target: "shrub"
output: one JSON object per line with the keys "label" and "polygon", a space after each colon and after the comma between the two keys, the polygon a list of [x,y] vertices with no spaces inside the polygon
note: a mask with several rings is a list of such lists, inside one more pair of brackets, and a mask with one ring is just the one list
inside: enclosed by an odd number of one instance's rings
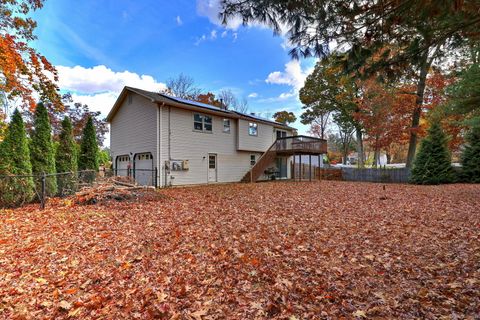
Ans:
{"label": "shrub", "polygon": [[58,173],[63,173],[72,172],[70,174],[61,175],[57,176],[58,194],[62,196],[71,193],[75,188],[76,181],[77,161],[75,141],[74,142],[72,124],[69,118],[65,117],[61,124],[61,131],[59,137],[58,147],[56,151],[56,169]]}
{"label": "shrub", "polygon": [[[15,110],[12,116],[11,121],[5,132],[5,138],[0,144],[0,175],[32,175],[32,169],[30,160],[30,156],[27,137],[23,120],[18,110]],[[0,178],[0,206],[17,206],[27,202],[31,201],[34,195],[34,186],[32,177],[16,178]]]}
{"label": "shrub", "polygon": [[[36,108],[34,115],[34,128],[31,137],[30,152],[31,156],[32,170],[35,175],[40,175],[44,173],[49,174],[56,173],[55,164],[55,154],[54,145],[52,139],[52,131],[47,109],[45,107],[42,103],[39,103]],[[47,196],[54,196],[57,192],[57,185],[55,177],[48,177],[46,180],[46,192]],[[41,179],[36,179],[37,190],[41,190]]]}
{"label": "shrub", "polygon": [[424,138],[421,143],[420,149],[415,159],[409,182],[416,184],[435,184],[450,183],[454,181],[454,173],[451,164],[451,156],[447,146],[448,139],[438,122],[434,122],[429,129],[427,137]]}
{"label": "shrub", "polygon": [[474,183],[480,183],[480,125],[475,125],[470,131],[466,137],[466,141],[467,143],[461,157],[462,169],[460,175],[462,181]]}
{"label": "shrub", "polygon": [[80,170],[93,170],[98,171],[99,167],[99,148],[97,142],[95,129],[92,118],[89,117],[83,130],[80,148],[79,162],[78,164]]}

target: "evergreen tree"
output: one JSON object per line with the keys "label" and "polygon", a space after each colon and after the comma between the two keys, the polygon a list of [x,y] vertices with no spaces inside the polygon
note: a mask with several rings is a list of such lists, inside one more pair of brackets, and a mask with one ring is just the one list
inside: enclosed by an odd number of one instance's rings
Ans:
{"label": "evergreen tree", "polygon": [[[44,173],[49,174],[56,173],[55,164],[55,151],[52,139],[52,131],[49,119],[48,111],[42,103],[39,103],[36,108],[34,115],[34,128],[32,132],[30,149],[31,155],[32,170],[35,175],[40,175]],[[55,176],[51,176],[46,178],[46,192],[47,196],[54,196],[57,192],[57,185]],[[37,190],[41,190],[41,179],[36,179]]]}
{"label": "evergreen tree", "polygon": [[96,133],[92,118],[89,117],[83,131],[81,141],[79,159],[78,164],[79,170],[93,170],[98,171],[99,167],[99,149],[96,137]]}
{"label": "evergreen tree", "polygon": [[[32,169],[30,159],[30,152],[28,146],[28,141],[23,120],[19,111],[15,110],[12,116],[11,121],[5,132],[5,138],[0,144],[0,175],[32,175]],[[23,178],[4,178],[0,179],[0,206],[15,206],[32,200],[34,193],[34,186],[32,177],[25,177]]]}
{"label": "evergreen tree", "polygon": [[439,123],[440,122],[435,121],[428,130],[428,135],[422,140],[420,148],[415,160],[410,179],[411,183],[418,184],[436,184],[449,183],[454,181],[454,173],[451,164],[451,156],[447,146],[448,140]]}
{"label": "evergreen tree", "polygon": [[59,137],[59,144],[56,153],[56,169],[58,173],[66,173],[71,172],[71,174],[60,175],[57,177],[58,191],[59,195],[64,195],[74,190],[76,178],[77,164],[76,148],[73,136],[73,131],[72,124],[69,118],[65,117],[61,124],[61,131]]}
{"label": "evergreen tree", "polygon": [[461,176],[463,181],[468,182],[476,183],[480,183],[480,125],[475,125],[468,134],[466,138],[467,144],[462,154],[461,161],[462,159],[462,171]]}

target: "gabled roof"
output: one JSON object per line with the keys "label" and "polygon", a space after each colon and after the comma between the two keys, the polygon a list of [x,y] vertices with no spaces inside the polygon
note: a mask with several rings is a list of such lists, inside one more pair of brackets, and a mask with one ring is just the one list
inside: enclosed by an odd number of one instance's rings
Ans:
{"label": "gabled roof", "polygon": [[107,121],[110,122],[120,107],[128,92],[133,92],[142,96],[154,103],[161,103],[178,107],[190,107],[202,109],[203,112],[220,113],[232,118],[240,118],[249,120],[253,120],[270,124],[274,126],[292,130],[296,130],[296,129],[287,125],[254,115],[240,112],[233,110],[227,110],[214,106],[186,99],[175,97],[160,93],[148,91],[136,88],[126,86],[120,94],[107,117]]}

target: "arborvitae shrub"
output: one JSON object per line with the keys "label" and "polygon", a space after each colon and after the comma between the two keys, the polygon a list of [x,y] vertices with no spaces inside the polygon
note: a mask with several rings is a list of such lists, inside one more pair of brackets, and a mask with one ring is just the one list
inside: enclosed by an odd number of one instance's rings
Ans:
{"label": "arborvitae shrub", "polygon": [[[98,171],[99,167],[99,149],[96,137],[96,133],[92,118],[89,117],[83,130],[82,135],[79,158],[78,163],[79,170],[91,170]],[[93,180],[94,174],[88,175],[88,180]]]}
{"label": "arborvitae shrub", "polygon": [[[30,159],[30,154],[27,137],[24,124],[20,112],[16,109],[12,116],[11,121],[6,130],[5,138],[0,144],[0,175],[23,175],[27,176],[32,175],[32,169]],[[0,207],[8,207],[17,206],[27,202],[31,201],[34,195],[34,186],[32,177],[13,177],[9,178],[0,178]]]}
{"label": "arborvitae shrub", "polygon": [[65,117],[61,124],[62,128],[59,137],[58,147],[56,151],[56,169],[58,173],[71,173],[68,174],[57,175],[58,194],[61,196],[72,193],[75,189],[77,165],[77,159],[75,142],[73,136],[73,131],[72,124],[69,118]]}
{"label": "arborvitae shrub", "polygon": [[[34,115],[34,128],[31,135],[30,152],[31,156],[32,170],[35,175],[48,174],[52,174],[56,173],[55,164],[55,154],[54,145],[52,139],[52,130],[47,109],[45,107],[42,103],[39,103],[36,108]],[[49,176],[46,180],[46,192],[47,196],[54,196],[57,192],[57,184],[55,176]],[[41,179],[35,179],[36,187],[39,193],[41,189]]]}

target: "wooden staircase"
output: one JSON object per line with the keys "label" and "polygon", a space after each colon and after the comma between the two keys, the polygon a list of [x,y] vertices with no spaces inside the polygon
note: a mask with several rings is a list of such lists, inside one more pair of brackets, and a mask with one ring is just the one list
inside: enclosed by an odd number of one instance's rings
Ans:
{"label": "wooden staircase", "polygon": [[327,151],[327,140],[317,138],[304,136],[300,135],[301,136],[293,136],[278,138],[262,156],[258,160],[254,166],[247,172],[241,180],[241,182],[255,182],[263,174],[270,164],[274,161],[277,156],[286,156],[288,157],[298,155],[314,155],[325,154]]}
{"label": "wooden staircase", "polygon": [[274,160],[277,155],[277,151],[274,147],[276,143],[274,143],[258,160],[255,164],[244,176],[241,181],[242,182],[255,182],[264,172],[267,168]]}

